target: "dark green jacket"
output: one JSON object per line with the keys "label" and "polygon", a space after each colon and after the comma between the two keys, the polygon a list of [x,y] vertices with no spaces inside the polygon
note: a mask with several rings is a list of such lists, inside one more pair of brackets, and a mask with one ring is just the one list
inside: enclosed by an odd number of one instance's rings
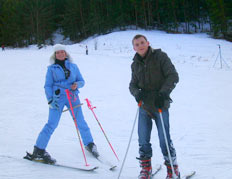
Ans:
{"label": "dark green jacket", "polygon": [[[142,107],[149,112],[153,112],[157,111],[154,105],[155,100],[158,92],[165,92],[169,95],[175,87],[177,82],[179,81],[178,73],[177,73],[175,68],[167,54],[161,51],[161,49],[153,49],[150,47],[145,57],[143,58],[136,53],[133,59],[133,62],[131,66],[132,72],[132,76],[129,88],[132,95],[135,96],[140,92],[140,90],[146,91],[147,96],[143,103]],[[166,100],[164,108],[170,108],[170,100]]]}

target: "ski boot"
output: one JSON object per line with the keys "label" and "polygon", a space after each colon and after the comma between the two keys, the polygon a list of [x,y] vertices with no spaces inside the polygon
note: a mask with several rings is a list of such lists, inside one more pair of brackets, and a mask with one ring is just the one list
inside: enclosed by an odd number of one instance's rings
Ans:
{"label": "ski boot", "polygon": [[93,143],[89,143],[86,147],[85,145],[86,150],[90,152],[90,154],[91,152],[93,156],[97,158],[99,157],[99,153],[98,153],[96,145]]}
{"label": "ski boot", "polygon": [[[165,164],[167,168],[167,175],[166,179],[174,179],[172,178],[173,176],[172,169],[170,163],[166,161],[165,161],[164,165]],[[178,167],[178,165],[173,165],[175,174],[176,175],[176,179],[180,179],[180,173]]]}
{"label": "ski boot", "polygon": [[43,149],[39,149],[38,147],[34,146],[34,150],[32,156],[31,155],[32,160],[33,160],[44,163],[49,164],[55,164],[56,162],[56,160],[51,157],[49,153],[45,150]]}
{"label": "ski boot", "polygon": [[138,179],[151,179],[152,177],[152,171],[151,158],[136,158],[139,160],[140,166],[142,169],[140,172],[140,176],[139,174]]}

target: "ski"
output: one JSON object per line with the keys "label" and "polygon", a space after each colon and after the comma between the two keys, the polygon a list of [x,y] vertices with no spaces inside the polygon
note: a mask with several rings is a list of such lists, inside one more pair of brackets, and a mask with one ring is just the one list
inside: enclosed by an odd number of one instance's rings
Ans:
{"label": "ski", "polygon": [[112,163],[101,156],[97,156],[92,153],[91,151],[87,150],[91,155],[93,157],[97,160],[102,164],[108,167],[109,169],[110,170],[112,171],[118,166],[113,164]]}
{"label": "ski", "polygon": [[152,178],[161,170],[162,166],[160,165],[158,165],[158,168],[157,166],[152,174],[151,178]]}
{"label": "ski", "polygon": [[99,167],[95,166],[81,166],[75,167],[77,166],[71,166],[57,163],[53,164],[49,164],[44,162],[40,160],[35,160],[32,158],[32,154],[31,154],[27,152],[27,155],[23,158],[33,162],[44,164],[48,165],[53,166],[64,168],[72,169],[82,171],[93,171],[97,169]]}
{"label": "ski", "polygon": [[118,165],[115,165],[108,161],[103,158],[104,157],[98,156],[100,157],[95,157],[99,162],[109,167],[109,170],[113,171],[117,166]]}
{"label": "ski", "polygon": [[183,176],[183,177],[180,178],[182,179],[189,179],[193,177],[196,173],[196,171],[192,171],[192,172],[188,174]]}

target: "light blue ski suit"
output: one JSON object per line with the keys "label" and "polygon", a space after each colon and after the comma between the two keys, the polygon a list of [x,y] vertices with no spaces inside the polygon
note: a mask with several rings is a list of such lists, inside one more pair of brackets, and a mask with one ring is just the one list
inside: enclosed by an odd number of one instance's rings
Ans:
{"label": "light blue ski suit", "polygon": [[[72,92],[71,97],[72,106],[76,106],[76,105],[80,104],[80,100],[78,96],[79,90],[77,89],[84,86],[85,82],[76,64],[72,63],[69,59],[65,59],[65,66],[70,72],[70,76],[66,80],[64,71],[61,66],[57,64],[53,64],[48,66],[45,83],[45,93],[48,101],[52,100],[54,94],[57,89],[60,89],[60,97],[58,101],[59,109],[53,109],[49,108],[49,114],[48,121],[43,128],[38,137],[35,146],[41,149],[45,149],[46,148],[52,134],[58,125],[64,106],[67,106],[67,108],[71,108],[64,89],[68,89]],[[74,108],[74,114],[77,120],[77,124],[81,135],[82,140],[85,146],[93,142],[93,139],[89,128],[84,118],[81,107],[77,107],[79,108]],[[71,90],[71,86],[75,81],[77,84],[77,88],[75,91]],[[73,114],[70,112],[71,116]]]}

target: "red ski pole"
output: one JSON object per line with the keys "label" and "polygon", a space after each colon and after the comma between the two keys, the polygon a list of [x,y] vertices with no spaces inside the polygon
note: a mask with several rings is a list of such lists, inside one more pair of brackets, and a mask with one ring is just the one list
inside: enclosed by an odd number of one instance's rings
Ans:
{"label": "red ski pole", "polygon": [[84,158],[86,167],[87,166],[89,166],[89,164],[87,164],[87,161],[83,147],[83,146],[80,136],[78,127],[76,118],[74,112],[73,107],[71,101],[70,93],[72,93],[67,89],[65,90],[69,103],[71,112],[73,116],[73,118],[75,125],[77,131],[78,137],[82,151]]}
{"label": "red ski pole", "polygon": [[119,162],[119,159],[110,142],[107,136],[106,135],[106,134],[103,129],[98,119],[97,118],[96,114],[94,113],[93,109],[97,107],[93,107],[88,99],[89,98],[84,99],[86,100],[88,108],[91,110],[94,116],[97,121],[97,122],[101,129],[109,145],[117,159]]}

